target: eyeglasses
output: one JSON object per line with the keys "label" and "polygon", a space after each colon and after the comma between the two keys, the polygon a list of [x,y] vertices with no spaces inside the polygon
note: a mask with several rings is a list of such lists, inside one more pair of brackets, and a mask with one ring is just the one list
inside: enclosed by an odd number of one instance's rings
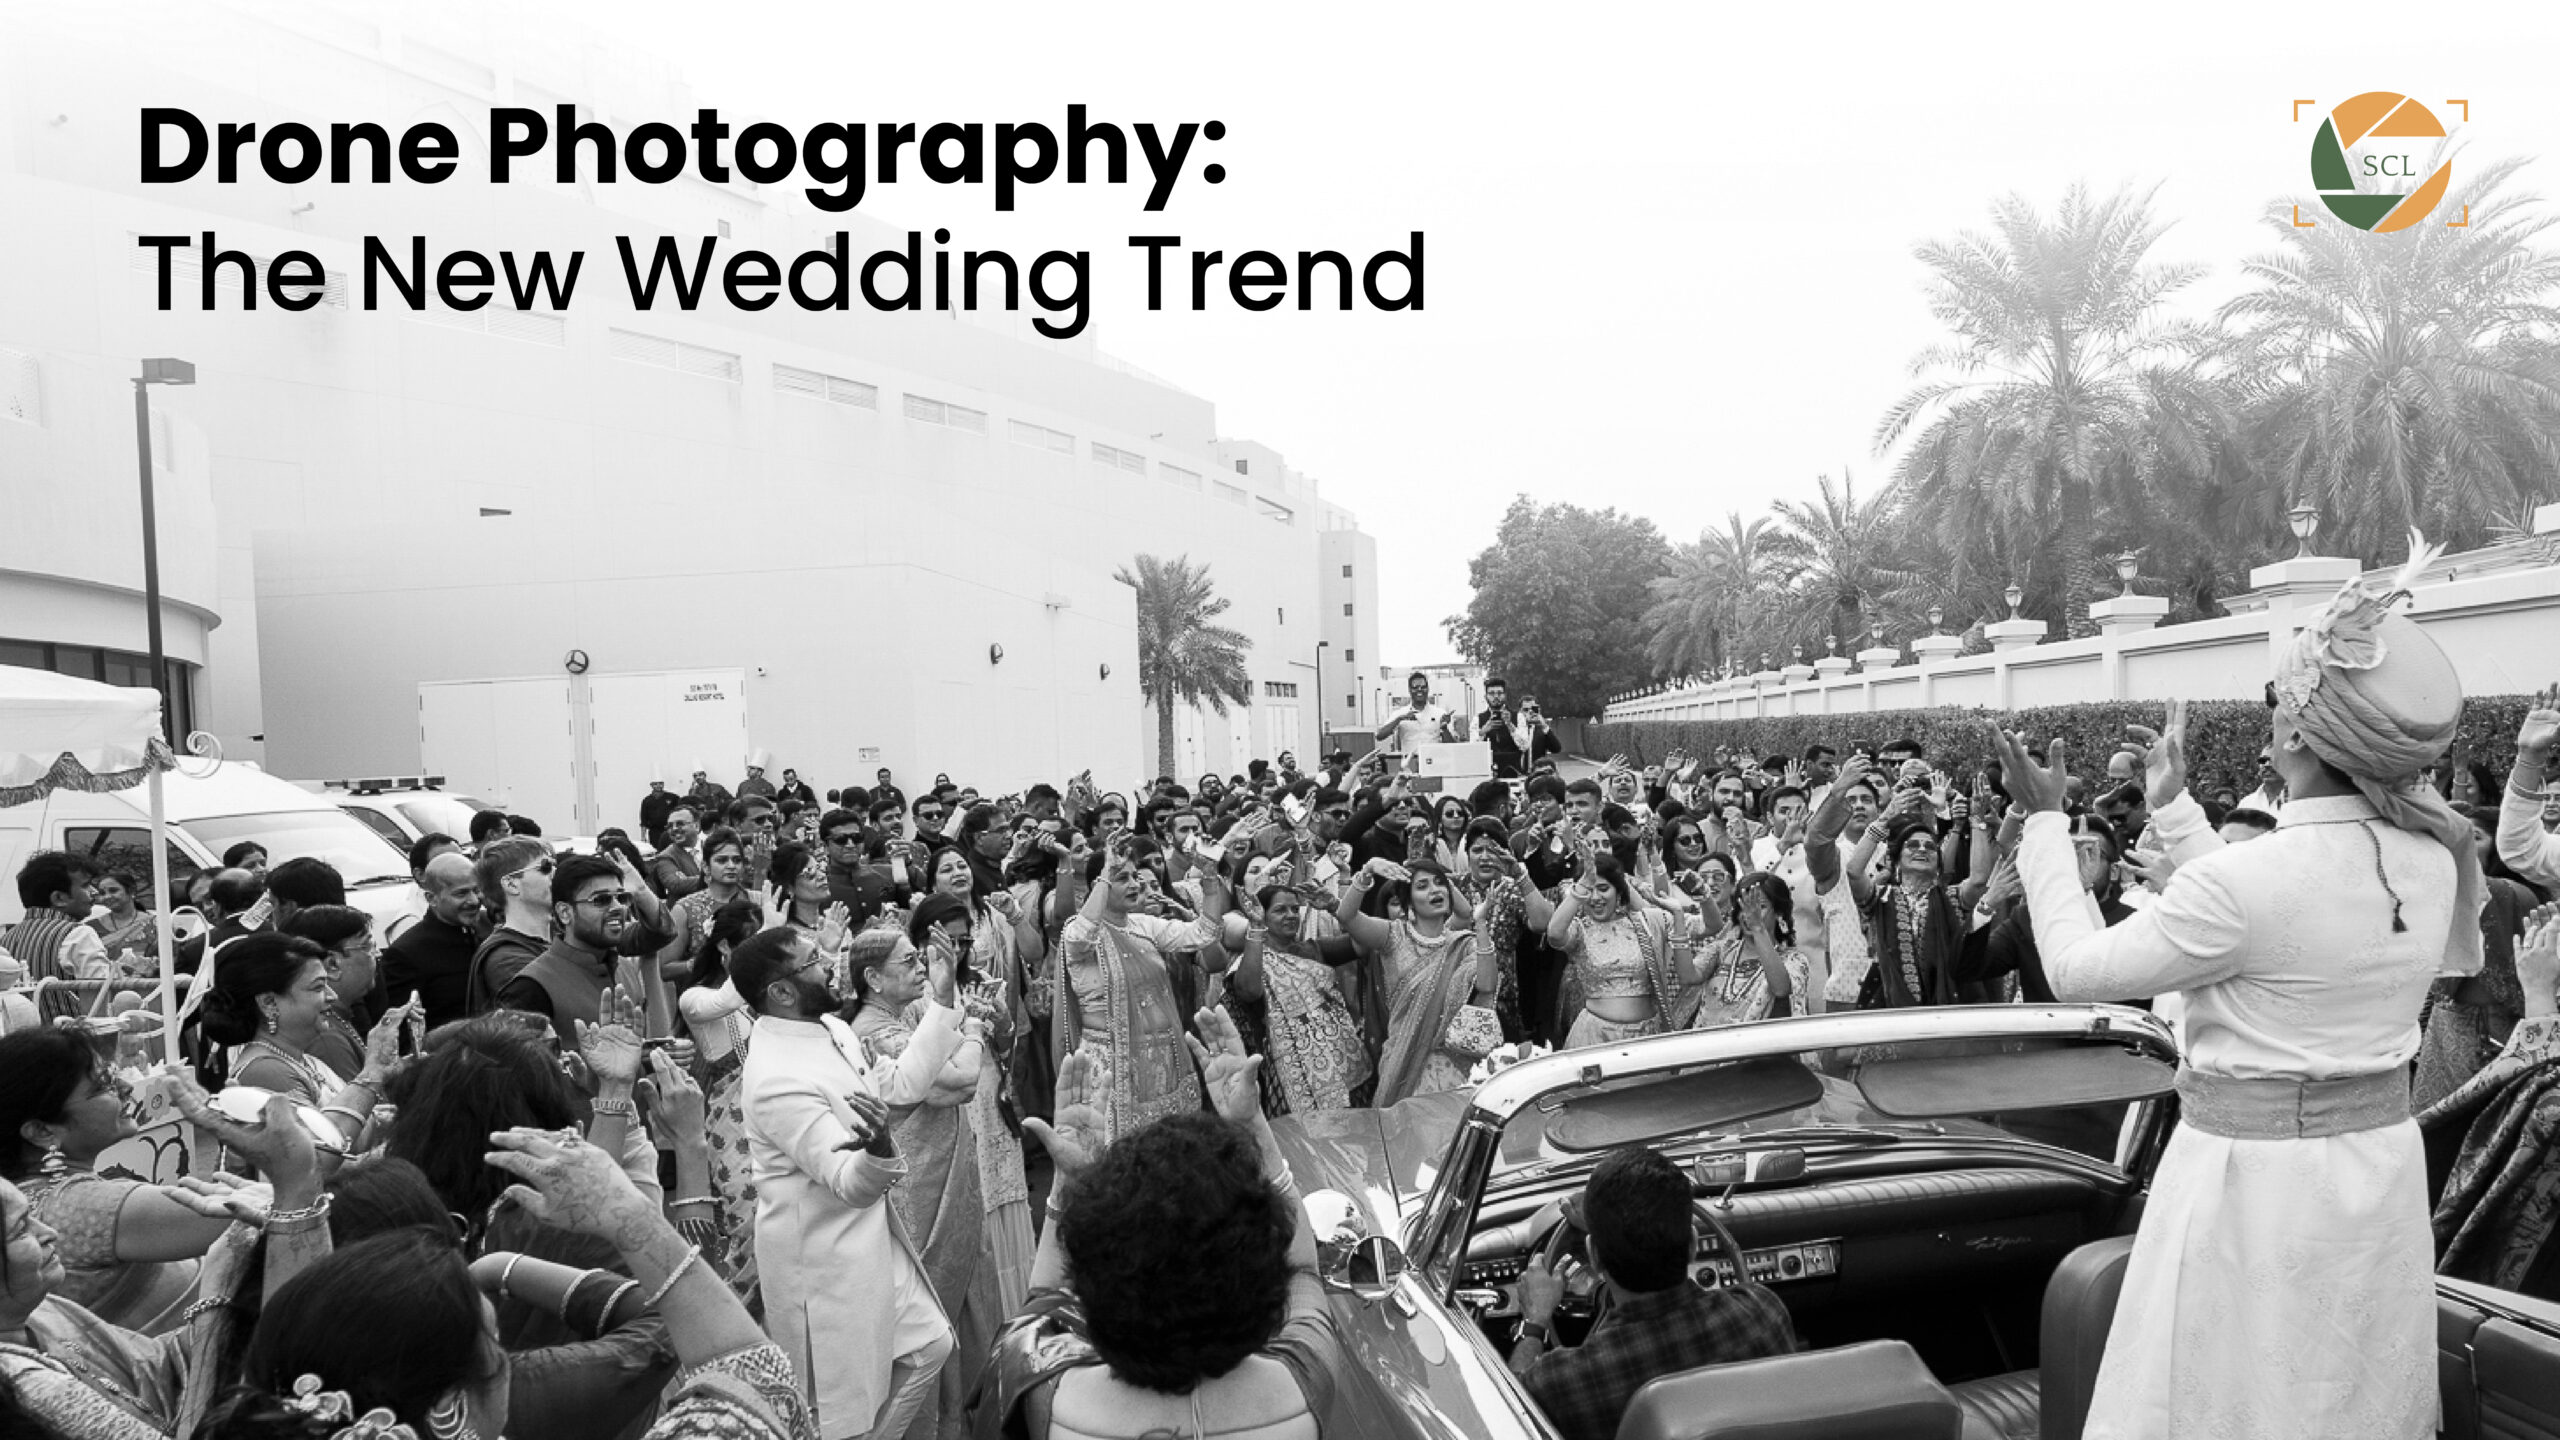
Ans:
{"label": "eyeglasses", "polygon": [[860,832],[846,832],[825,837],[825,843],[831,846],[851,846],[859,843],[861,838]]}
{"label": "eyeglasses", "polygon": [[919,809],[914,812],[914,818],[920,822],[942,820],[947,812],[940,810],[927,810]]}
{"label": "eyeglasses", "polygon": [[592,906],[600,909],[627,908],[632,904],[632,895],[626,891],[613,891],[582,897],[571,903],[580,906]]}
{"label": "eyeglasses", "polygon": [[503,879],[512,879],[531,870],[547,876],[553,873],[556,867],[556,860],[552,857],[546,856],[508,873]]}
{"label": "eyeglasses", "polygon": [[1683,832],[1675,837],[1675,844],[1686,847],[1702,847],[1705,843],[1703,835],[1697,832]]}

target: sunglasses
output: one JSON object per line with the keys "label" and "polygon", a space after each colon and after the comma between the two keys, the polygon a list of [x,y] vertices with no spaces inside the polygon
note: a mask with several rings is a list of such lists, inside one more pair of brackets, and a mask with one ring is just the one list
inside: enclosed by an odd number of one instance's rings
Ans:
{"label": "sunglasses", "polygon": [[859,843],[861,838],[859,832],[846,832],[825,837],[825,843],[832,846],[851,846]]}
{"label": "sunglasses", "polygon": [[607,909],[619,907],[628,908],[632,902],[632,895],[626,891],[612,891],[580,898],[571,903],[580,906],[590,906],[601,909]]}
{"label": "sunglasses", "polygon": [[556,859],[547,856],[507,874],[506,878],[513,878],[529,871],[536,872],[547,876],[553,873],[556,867]]}

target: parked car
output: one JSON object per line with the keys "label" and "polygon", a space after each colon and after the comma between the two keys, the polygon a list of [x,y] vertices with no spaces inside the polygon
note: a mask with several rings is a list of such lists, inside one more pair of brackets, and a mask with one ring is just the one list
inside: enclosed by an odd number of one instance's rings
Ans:
{"label": "parked car", "polygon": [[[1832,1014],[1681,1034],[1527,1060],[1469,1091],[1419,1097],[1387,1110],[1326,1112],[1274,1122],[1320,1240],[1323,1280],[1353,1368],[1340,1382],[1325,1433],[1509,1440],[1555,1435],[1504,1361],[1518,1334],[1517,1277],[1543,1254],[1567,1280],[1558,1338],[1577,1343],[1592,1323],[1601,1292],[1565,1206],[1612,1147],[1649,1144],[1690,1171],[1700,1217],[1696,1275],[1717,1284],[1740,1267],[1784,1300],[1806,1350],[1772,1400],[1741,1367],[1714,1367],[1649,1391],[1621,1434],[1707,1440],[1735,1396],[1753,1392],[1796,1433],[1869,1433],[1878,1400],[1938,1411],[1944,1425],[1891,1433],[2078,1438],[2146,1191],[2175,1121],[2175,1036],[2148,1013],[2122,1007],[2010,1005]],[[2484,1407],[2515,1407],[2560,1385],[2560,1306],[2446,1279],[2438,1284],[2449,1435],[2476,1436]]]}
{"label": "parked car", "polygon": [[319,784],[319,792],[405,853],[415,841],[431,833],[441,833],[468,843],[470,819],[479,811],[493,807],[474,797],[444,790],[442,776],[331,780]]}
{"label": "parked car", "polygon": [[[372,915],[378,936],[394,918],[422,910],[423,900],[408,873],[405,851],[319,795],[266,773],[254,764],[232,760],[202,779],[172,771],[164,780],[170,878],[181,900],[196,875],[219,867],[224,852],[241,841],[255,841],[267,850],[271,864],[310,856],[331,863],[346,882],[349,903]],[[14,875],[29,852],[60,848],[89,858],[105,869],[130,868],[147,889],[150,882],[149,819],[144,790],[106,793],[56,792],[42,800],[0,810],[0,876]],[[23,910],[13,886],[0,885],[0,925],[16,922]]]}

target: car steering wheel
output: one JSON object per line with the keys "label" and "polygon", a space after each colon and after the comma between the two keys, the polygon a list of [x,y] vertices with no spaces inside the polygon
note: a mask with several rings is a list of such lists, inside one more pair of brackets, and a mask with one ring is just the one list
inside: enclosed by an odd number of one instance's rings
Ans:
{"label": "car steering wheel", "polygon": [[[1575,1297],[1572,1281],[1578,1271],[1591,1267],[1588,1255],[1588,1233],[1569,1208],[1561,1215],[1540,1249],[1542,1266],[1566,1281],[1566,1295],[1559,1305],[1559,1312],[1596,1313],[1598,1305]],[[1715,1241],[1739,1276],[1747,1276],[1743,1250],[1735,1236],[1706,1200],[1693,1198],[1693,1215]]]}

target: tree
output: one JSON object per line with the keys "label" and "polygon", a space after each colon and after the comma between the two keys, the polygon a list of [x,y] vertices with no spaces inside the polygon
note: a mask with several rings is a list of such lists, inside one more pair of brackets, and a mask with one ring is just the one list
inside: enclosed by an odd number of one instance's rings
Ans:
{"label": "tree", "polygon": [[2250,396],[2258,454],[2269,475],[2270,541],[2281,544],[2280,514],[2299,498],[2322,512],[2322,549],[2375,562],[2397,557],[2412,526],[2461,550],[2488,540],[2495,516],[2554,498],[2553,474],[2560,468],[2560,362],[2552,337],[2560,312],[2544,300],[2560,282],[2560,261],[2528,243],[2553,222],[2531,198],[2497,194],[2521,161],[2495,163],[2465,187],[2469,226],[2421,224],[2388,236],[2338,225],[2295,228],[2287,204],[2270,205],[2266,216],[2282,243],[2242,267],[2257,286],[2222,307],[2221,318],[2238,326],[2237,363]]}
{"label": "tree", "polygon": [[1157,708],[1158,774],[1176,774],[1174,706],[1205,704],[1221,717],[1231,706],[1250,707],[1252,690],[1245,659],[1252,642],[1239,631],[1210,623],[1229,608],[1230,602],[1215,594],[1206,565],[1194,568],[1184,555],[1168,563],[1143,553],[1135,557],[1136,574],[1121,566],[1114,578],[1135,588],[1141,695]]}
{"label": "tree", "polygon": [[1891,492],[1860,502],[1852,478],[1845,472],[1837,487],[1827,476],[1817,477],[1818,502],[1778,501],[1772,507],[1783,528],[1769,543],[1773,558],[1790,576],[1785,591],[1778,597],[1777,634],[1786,642],[1806,644],[1810,654],[1822,655],[1821,644],[1834,636],[1847,646],[1870,625],[1885,623],[1888,603],[1920,585],[1921,576],[1903,564],[1899,555],[1902,524]]}
{"label": "tree", "polygon": [[1774,581],[1774,559],[1768,547],[1770,518],[1764,517],[1745,523],[1738,512],[1729,512],[1726,528],[1703,530],[1697,541],[1672,550],[1668,573],[1649,582],[1650,605],[1642,618],[1648,662],[1655,677],[1665,679],[1720,671],[1739,649],[1757,616],[1764,588]]}
{"label": "tree", "polygon": [[2149,191],[2094,200],[2074,185],[2050,222],[2014,194],[1992,206],[1996,233],[1923,243],[1915,253],[1931,269],[1930,309],[1954,333],[1953,343],[1922,351],[1912,370],[1928,377],[1885,415],[1875,437],[1881,453],[1927,416],[1926,426],[1895,472],[1917,516],[1956,546],[1987,531],[2049,530],[2060,567],[2064,617],[2071,636],[2095,633],[2084,603],[2101,595],[2094,542],[2103,490],[2140,485],[2147,461],[2159,453],[2151,429],[2165,395],[2184,410],[2207,400],[2212,386],[2197,362],[2209,346],[2203,333],[2161,320],[2161,302],[2202,274],[2200,265],[2147,263],[2145,257],[2163,229],[2151,216]]}
{"label": "tree", "polygon": [[1665,572],[1670,548],[1650,520],[1566,504],[1540,506],[1523,494],[1506,510],[1494,543],[1470,561],[1471,597],[1466,612],[1443,622],[1452,643],[1468,661],[1489,665],[1510,683],[1512,696],[1535,695],[1551,716],[1596,716],[1612,695],[1647,681],[1640,627],[1650,600],[1649,582]]}

